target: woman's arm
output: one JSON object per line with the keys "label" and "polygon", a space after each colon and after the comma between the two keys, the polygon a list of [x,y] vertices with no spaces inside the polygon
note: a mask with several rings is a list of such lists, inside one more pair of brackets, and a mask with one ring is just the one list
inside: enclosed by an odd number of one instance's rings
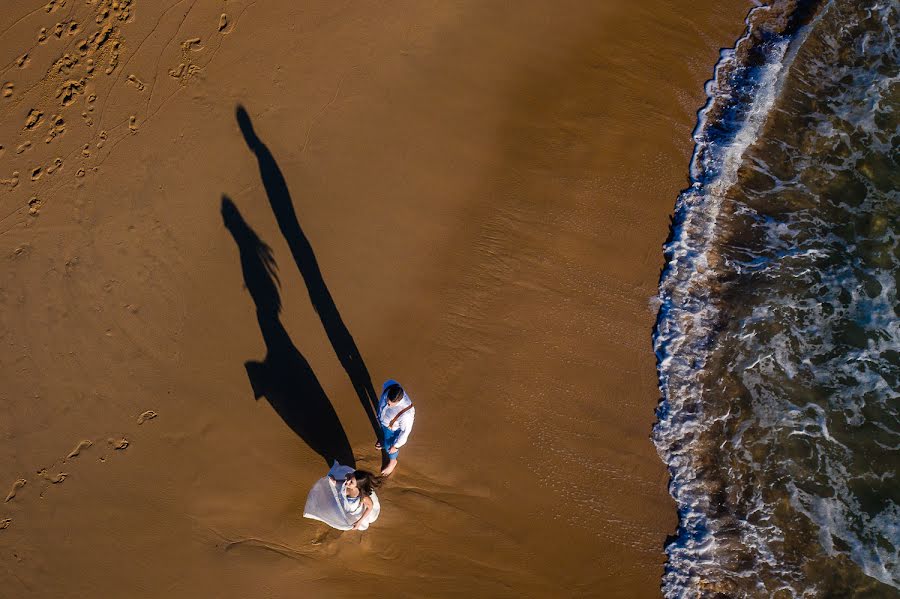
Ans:
{"label": "woman's arm", "polygon": [[352,525],[352,529],[356,530],[372,510],[374,505],[372,499],[367,496],[363,497],[362,501],[364,508],[363,512],[359,519]]}

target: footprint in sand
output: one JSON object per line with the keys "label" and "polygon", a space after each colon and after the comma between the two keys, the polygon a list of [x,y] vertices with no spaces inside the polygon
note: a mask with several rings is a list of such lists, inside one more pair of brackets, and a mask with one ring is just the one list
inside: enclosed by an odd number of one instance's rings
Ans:
{"label": "footprint in sand", "polygon": [[127,81],[131,84],[135,86],[138,91],[144,91],[145,85],[136,75],[132,74],[128,76]]}
{"label": "footprint in sand", "polygon": [[173,78],[178,80],[183,84],[184,84],[201,70],[200,66],[189,62],[187,63],[180,63],[176,68],[169,69],[168,74]]}
{"label": "footprint in sand", "polygon": [[21,154],[27,150],[31,148],[32,145],[30,141],[25,141],[25,142],[19,145],[16,150],[16,154]]}
{"label": "footprint in sand", "polygon": [[21,478],[16,480],[13,484],[9,492],[4,501],[4,503],[11,501],[17,494],[18,490],[25,486],[27,484],[27,480]]}
{"label": "footprint in sand", "polygon": [[129,441],[123,437],[113,439],[112,437],[107,440],[108,444],[115,450],[122,450],[126,449],[129,445]]}
{"label": "footprint in sand", "polygon": [[[59,22],[54,26],[53,35],[58,38],[61,38],[64,33],[71,36],[78,32],[79,28],[79,24],[73,20],[71,21]],[[38,37],[38,43],[45,43],[49,36],[49,32],[46,27],[42,27],[39,32]]]}
{"label": "footprint in sand", "polygon": [[32,130],[39,126],[43,117],[43,112],[39,110],[32,108],[29,112],[26,118],[24,126],[24,130]]}
{"label": "footprint in sand", "polygon": [[67,74],[72,71],[74,67],[79,63],[79,59],[66,53],[53,64],[52,69],[58,74]]}
{"label": "footprint in sand", "polygon": [[38,476],[46,480],[52,484],[59,484],[65,481],[65,480],[69,475],[69,473],[63,472],[58,473],[55,475],[50,475],[46,468],[43,468],[37,472]]}
{"label": "footprint in sand", "polygon": [[181,45],[182,50],[186,52],[189,51],[199,51],[203,49],[200,45],[202,39],[198,37],[194,37],[183,41]]}
{"label": "footprint in sand", "polygon": [[50,166],[46,169],[47,174],[53,174],[57,170],[63,167],[63,161],[61,157],[57,157]]}
{"label": "footprint in sand", "polygon": [[81,440],[75,447],[67,456],[66,459],[71,459],[78,456],[80,452],[86,449],[91,447],[94,443],[90,440]]}
{"label": "footprint in sand", "polygon": [[159,415],[155,411],[151,410],[147,410],[140,415],[137,420],[137,425],[141,425],[145,422],[154,419]]}
{"label": "footprint in sand", "polygon": [[12,174],[11,178],[7,179],[0,179],[0,185],[6,185],[11,189],[15,188],[18,184],[19,180],[19,172],[15,170]]}
{"label": "footprint in sand", "polygon": [[138,129],[136,117],[135,115],[131,115],[129,118],[129,126],[128,124],[129,129],[132,133],[136,133]]}
{"label": "footprint in sand", "polygon": [[10,82],[3,83],[2,93],[3,97],[8,98],[13,95],[14,88],[14,84]]}
{"label": "footprint in sand", "polygon": [[41,177],[43,173],[43,168],[41,167],[35,167],[32,171],[31,175],[31,179],[32,181],[36,181],[41,178]]}
{"label": "footprint in sand", "polygon": [[26,53],[16,59],[16,63],[17,67],[21,68],[25,68],[30,62],[29,55]]}
{"label": "footprint in sand", "polygon": [[219,20],[218,29],[219,32],[223,32],[224,30],[228,25],[228,18],[227,14],[223,13],[220,16]]}
{"label": "footprint in sand", "polygon": [[118,65],[119,61],[119,52],[120,42],[116,40],[112,45],[112,50],[109,62],[109,66],[103,71],[108,75],[112,74]]}
{"label": "footprint in sand", "polygon": [[29,201],[29,214],[32,216],[39,216],[40,209],[43,203],[36,197],[32,197]]}
{"label": "footprint in sand", "polygon": [[178,66],[168,70],[168,74],[172,77],[176,79],[180,79],[184,73],[187,66],[185,63],[180,63]]}
{"label": "footprint in sand", "polygon": [[60,99],[62,106],[68,106],[75,102],[76,96],[84,92],[85,79],[78,80],[70,79],[64,83],[58,90],[56,94],[56,98]]}
{"label": "footprint in sand", "polygon": [[53,115],[51,118],[51,127],[48,134],[44,142],[49,144],[55,137],[62,135],[65,131],[65,121],[61,115]]}
{"label": "footprint in sand", "polygon": [[8,529],[12,522],[12,518],[5,518],[1,520],[0,521],[0,530]]}
{"label": "footprint in sand", "polygon": [[335,535],[331,533],[332,529],[328,527],[323,527],[314,537],[311,542],[312,545],[320,545],[329,540],[335,538]]}

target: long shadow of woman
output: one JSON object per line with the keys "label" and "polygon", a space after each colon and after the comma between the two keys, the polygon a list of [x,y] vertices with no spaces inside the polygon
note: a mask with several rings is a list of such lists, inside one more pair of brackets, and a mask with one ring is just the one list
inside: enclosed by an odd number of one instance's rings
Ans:
{"label": "long shadow of woman", "polygon": [[245,221],[235,205],[226,195],[222,197],[221,211],[224,223],[238,246],[245,285],[255,303],[258,322],[267,350],[264,362],[248,361],[245,366],[256,399],[264,396],[287,425],[330,465],[333,460],[356,467],[349,441],[332,405],[307,361],[294,345],[280,320],[281,301],[278,286],[277,266],[270,247],[263,242]]}

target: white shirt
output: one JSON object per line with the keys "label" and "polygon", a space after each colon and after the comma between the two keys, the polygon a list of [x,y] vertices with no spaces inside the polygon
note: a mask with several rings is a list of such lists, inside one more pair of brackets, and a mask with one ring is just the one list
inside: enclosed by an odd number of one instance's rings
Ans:
{"label": "white shirt", "polygon": [[415,416],[415,408],[413,407],[402,414],[391,427],[390,424],[396,415],[406,408],[412,405],[411,399],[405,391],[401,401],[397,404],[392,406],[387,404],[387,395],[386,391],[389,386],[399,383],[392,379],[390,379],[383,384],[381,396],[378,407],[378,418],[381,424],[393,431],[401,431],[392,447],[398,448],[402,447],[407,441],[410,433],[413,427]]}

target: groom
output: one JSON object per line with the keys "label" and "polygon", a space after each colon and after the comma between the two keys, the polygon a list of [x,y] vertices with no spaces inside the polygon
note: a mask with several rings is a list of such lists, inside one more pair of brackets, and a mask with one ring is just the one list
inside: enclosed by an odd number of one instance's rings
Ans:
{"label": "groom", "polygon": [[388,462],[380,473],[384,476],[390,475],[396,467],[399,450],[407,441],[413,426],[415,417],[415,409],[410,398],[398,382],[391,379],[383,384],[382,392],[377,412],[382,431],[382,438],[376,442],[376,449],[384,448],[388,458]]}

